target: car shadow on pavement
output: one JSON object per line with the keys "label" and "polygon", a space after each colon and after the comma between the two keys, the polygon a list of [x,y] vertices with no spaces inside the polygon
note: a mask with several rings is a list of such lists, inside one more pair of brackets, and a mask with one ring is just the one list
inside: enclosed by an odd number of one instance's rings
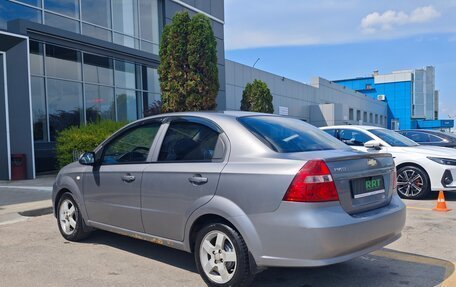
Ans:
{"label": "car shadow on pavement", "polygon": [[[304,268],[270,268],[258,274],[252,286],[297,286],[301,287],[322,286],[364,286],[418,286],[429,287],[441,284],[446,278],[454,273],[454,266],[447,261],[385,249],[342,263],[324,267]],[[91,237],[82,242],[86,244],[105,245],[141,256],[192,272],[197,272],[192,254],[163,246],[132,238],[103,231],[96,231]]]}
{"label": "car shadow on pavement", "polygon": [[88,243],[96,245],[99,244],[105,245],[119,249],[141,256],[180,268],[188,271],[197,273],[197,271],[192,254],[146,241],[100,230],[96,230],[89,238],[80,243]]}

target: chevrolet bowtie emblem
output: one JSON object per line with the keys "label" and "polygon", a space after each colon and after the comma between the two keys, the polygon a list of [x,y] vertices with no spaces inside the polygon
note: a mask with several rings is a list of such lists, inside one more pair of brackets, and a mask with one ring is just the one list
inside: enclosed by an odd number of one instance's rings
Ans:
{"label": "chevrolet bowtie emblem", "polygon": [[378,162],[377,164],[377,160],[373,159],[368,159],[367,164],[369,165],[367,166],[373,167],[377,166]]}

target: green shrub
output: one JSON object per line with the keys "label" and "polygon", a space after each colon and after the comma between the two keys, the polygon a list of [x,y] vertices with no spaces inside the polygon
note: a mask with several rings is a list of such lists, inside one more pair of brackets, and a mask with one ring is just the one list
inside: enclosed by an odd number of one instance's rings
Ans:
{"label": "green shrub", "polygon": [[219,84],[217,62],[217,43],[211,25],[210,19],[206,16],[202,14],[197,14],[191,18],[187,12],[179,12],[174,15],[171,23],[165,26],[162,34],[159,53],[160,59],[160,64],[158,69],[161,91],[161,98],[163,102],[162,108],[162,112],[196,111],[206,110],[214,110],[216,107],[216,99],[219,88]]}
{"label": "green shrub", "polygon": [[267,113],[274,113],[273,102],[272,104],[273,99],[272,95],[266,83],[260,80],[255,79],[252,83],[248,83],[245,88],[242,95],[241,106],[241,111],[247,111]]}
{"label": "green shrub", "polygon": [[76,153],[82,153],[88,151],[92,151],[104,140],[125,125],[125,122],[103,121],[95,123],[90,123],[84,126],[79,127],[75,126],[71,127],[60,132],[59,133],[56,140],[57,157],[57,161],[60,168],[74,161],[74,157],[80,155]]}

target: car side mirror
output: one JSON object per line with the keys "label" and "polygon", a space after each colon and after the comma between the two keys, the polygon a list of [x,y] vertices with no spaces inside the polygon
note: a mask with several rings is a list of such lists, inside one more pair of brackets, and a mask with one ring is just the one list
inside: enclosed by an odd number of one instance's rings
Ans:
{"label": "car side mirror", "polygon": [[380,142],[373,140],[371,140],[364,143],[364,147],[372,149],[379,150],[381,149],[381,145]]}
{"label": "car side mirror", "polygon": [[82,165],[86,165],[93,166],[95,163],[95,153],[93,152],[85,152],[85,153],[81,155],[79,159],[79,163]]}

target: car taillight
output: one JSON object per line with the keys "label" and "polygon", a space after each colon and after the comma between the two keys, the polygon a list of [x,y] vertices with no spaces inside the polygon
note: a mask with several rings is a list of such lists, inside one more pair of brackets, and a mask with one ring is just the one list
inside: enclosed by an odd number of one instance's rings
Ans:
{"label": "car taillight", "polygon": [[330,171],[326,164],[323,160],[311,160],[306,163],[295,176],[286,193],[283,199],[285,201],[308,202],[314,202],[335,201],[339,200],[338,194]]}
{"label": "car taillight", "polygon": [[391,174],[391,176],[393,184],[393,189],[396,190],[397,188],[397,174],[396,169],[394,169]]}

